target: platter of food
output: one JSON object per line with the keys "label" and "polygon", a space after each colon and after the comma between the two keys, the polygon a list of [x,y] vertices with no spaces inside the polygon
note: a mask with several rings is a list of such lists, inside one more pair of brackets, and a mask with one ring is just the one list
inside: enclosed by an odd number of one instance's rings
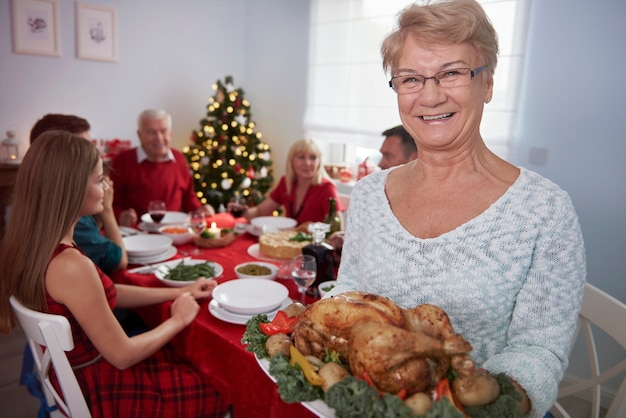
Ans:
{"label": "platter of food", "polygon": [[[302,402],[303,406],[313,413],[322,418],[335,418],[335,411],[327,405],[321,400],[316,400],[314,401]],[[255,358],[259,366],[265,373],[270,379],[276,383],[276,379],[269,373],[269,361],[266,359],[259,359],[256,355]]]}
{"label": "platter of food", "polygon": [[255,355],[259,366],[278,387],[278,392],[285,403],[300,403],[320,417],[389,417],[406,418],[417,416],[461,418],[468,417],[503,416],[522,417],[519,403],[521,396],[515,389],[510,378],[503,374],[492,375],[477,368],[470,354],[472,347],[462,335],[455,333],[447,314],[438,306],[426,304],[407,309],[401,308],[386,297],[353,290],[317,301],[307,307],[294,303],[279,311],[272,320],[262,315],[255,315],[247,322],[242,341]]}
{"label": "platter of food", "polygon": [[174,287],[183,287],[196,281],[199,277],[214,278],[221,276],[223,272],[223,267],[219,264],[211,261],[190,259],[192,260],[182,260],[174,266],[166,265],[160,266],[154,273],[157,278],[169,286]]}
{"label": "platter of food", "polygon": [[262,253],[261,253],[259,244],[256,243],[249,246],[247,250],[248,254],[256,259],[265,261],[276,262],[286,262],[290,260],[290,258],[280,258],[268,256]]}

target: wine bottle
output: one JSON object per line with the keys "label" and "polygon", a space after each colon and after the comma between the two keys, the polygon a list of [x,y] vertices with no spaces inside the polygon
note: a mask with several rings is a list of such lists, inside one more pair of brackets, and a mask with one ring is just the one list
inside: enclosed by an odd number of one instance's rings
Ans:
{"label": "wine bottle", "polygon": [[313,239],[313,243],[302,248],[302,253],[311,255],[315,258],[317,267],[316,278],[312,286],[307,290],[307,294],[314,297],[319,297],[319,293],[317,286],[321,283],[327,281],[335,280],[336,276],[335,261],[333,256],[334,248],[324,241],[324,237],[328,230],[328,225],[320,222],[309,224],[309,230],[312,234]]}
{"label": "wine bottle", "polygon": [[326,235],[326,238],[330,237],[334,233],[341,230],[341,220],[337,212],[336,207],[336,200],[332,196],[329,200],[329,211],[327,216],[323,222],[329,225],[329,230]]}

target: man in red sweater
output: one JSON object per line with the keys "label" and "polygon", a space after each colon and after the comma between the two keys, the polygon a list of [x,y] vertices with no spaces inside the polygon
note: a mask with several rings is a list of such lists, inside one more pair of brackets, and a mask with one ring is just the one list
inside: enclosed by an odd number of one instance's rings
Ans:
{"label": "man in red sweater", "polygon": [[141,146],[123,152],[116,156],[112,162],[110,176],[115,185],[113,207],[120,226],[135,226],[141,215],[148,212],[148,202],[152,200],[161,200],[165,202],[167,211],[190,212],[195,211],[213,215],[215,210],[209,205],[202,205],[195,192],[193,181],[185,156],[179,151],[171,148],[171,117],[166,111],[149,109],[144,111],[139,115],[137,132]]}

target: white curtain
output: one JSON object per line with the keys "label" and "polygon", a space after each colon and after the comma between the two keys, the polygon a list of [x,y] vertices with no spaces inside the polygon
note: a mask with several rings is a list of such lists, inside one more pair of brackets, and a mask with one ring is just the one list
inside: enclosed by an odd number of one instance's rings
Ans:
{"label": "white curtain", "polygon": [[[387,86],[388,77],[383,73],[380,46],[383,39],[394,27],[398,12],[415,1],[401,0],[311,0],[311,18],[307,107],[304,128],[307,136],[335,147],[339,144],[347,146],[358,146],[377,149],[380,145],[382,131],[400,123],[396,102],[396,94]],[[498,32],[500,41],[500,53],[495,76],[495,88],[493,100],[485,108],[481,130],[487,144],[494,151],[506,159],[518,102],[518,95],[526,35],[529,0],[479,0]]]}

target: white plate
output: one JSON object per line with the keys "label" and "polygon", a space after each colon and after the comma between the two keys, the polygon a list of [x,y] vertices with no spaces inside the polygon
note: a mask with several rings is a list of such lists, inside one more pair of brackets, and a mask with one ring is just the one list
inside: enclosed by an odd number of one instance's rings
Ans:
{"label": "white plate", "polygon": [[266,232],[274,232],[279,230],[292,228],[297,225],[297,221],[294,219],[281,216],[260,216],[252,219],[246,231],[252,235],[259,236]]}
{"label": "white plate", "polygon": [[290,259],[288,258],[284,259],[271,257],[261,253],[259,244],[257,242],[256,244],[252,244],[247,250],[248,254],[253,257],[260,260],[266,261],[270,261],[283,263],[289,261]]}
{"label": "white plate", "polygon": [[[249,315],[237,314],[229,311],[220,306],[218,301],[213,298],[209,304],[209,310],[212,315],[217,318],[223,321],[235,324],[239,324],[244,325],[255,315]],[[274,318],[277,313],[279,309],[284,309],[292,303],[294,302],[288,298],[283,301],[279,308],[266,314],[270,321]]]}
{"label": "white plate", "polygon": [[175,246],[170,246],[161,253],[155,255],[142,257],[129,257],[129,264],[150,264],[159,262],[164,261],[169,259],[177,254],[177,250]]}
{"label": "white plate", "polygon": [[239,314],[254,314],[270,312],[276,309],[288,296],[288,289],[282,284],[274,281],[253,279],[239,279],[228,281],[218,285],[213,291],[213,299],[216,299],[222,307],[231,312]]}
{"label": "white plate", "polygon": [[125,248],[129,257],[146,257],[156,255],[162,253],[171,246],[173,242],[172,239],[164,235],[155,235],[139,234],[137,235],[130,236],[123,238]]}
{"label": "white plate", "polygon": [[[335,418],[335,411],[326,404],[321,400],[314,400],[316,401],[301,402],[302,405],[316,415],[321,418]],[[265,359],[260,359],[255,355],[254,357],[259,365],[268,377],[275,383],[277,383],[273,376],[270,375],[269,370],[269,361]]]}
{"label": "white plate", "polygon": [[160,223],[154,223],[150,217],[149,213],[146,213],[141,216],[141,222],[137,225],[138,229],[145,231],[152,232],[158,232],[158,228],[164,225],[177,224],[185,223],[189,221],[189,214],[181,212],[168,211]]}
{"label": "white plate", "polygon": [[184,262],[185,265],[194,265],[199,264],[208,263],[213,266],[216,275],[206,278],[216,278],[222,275],[223,271],[223,267],[219,264],[211,261],[203,260],[193,259],[191,260],[183,260],[170,266],[160,266],[154,273],[157,278],[166,284],[172,287],[183,287],[194,282],[198,278],[197,276],[194,280],[186,281],[169,280],[165,278],[170,269],[169,267],[174,268],[180,264],[180,262]]}

